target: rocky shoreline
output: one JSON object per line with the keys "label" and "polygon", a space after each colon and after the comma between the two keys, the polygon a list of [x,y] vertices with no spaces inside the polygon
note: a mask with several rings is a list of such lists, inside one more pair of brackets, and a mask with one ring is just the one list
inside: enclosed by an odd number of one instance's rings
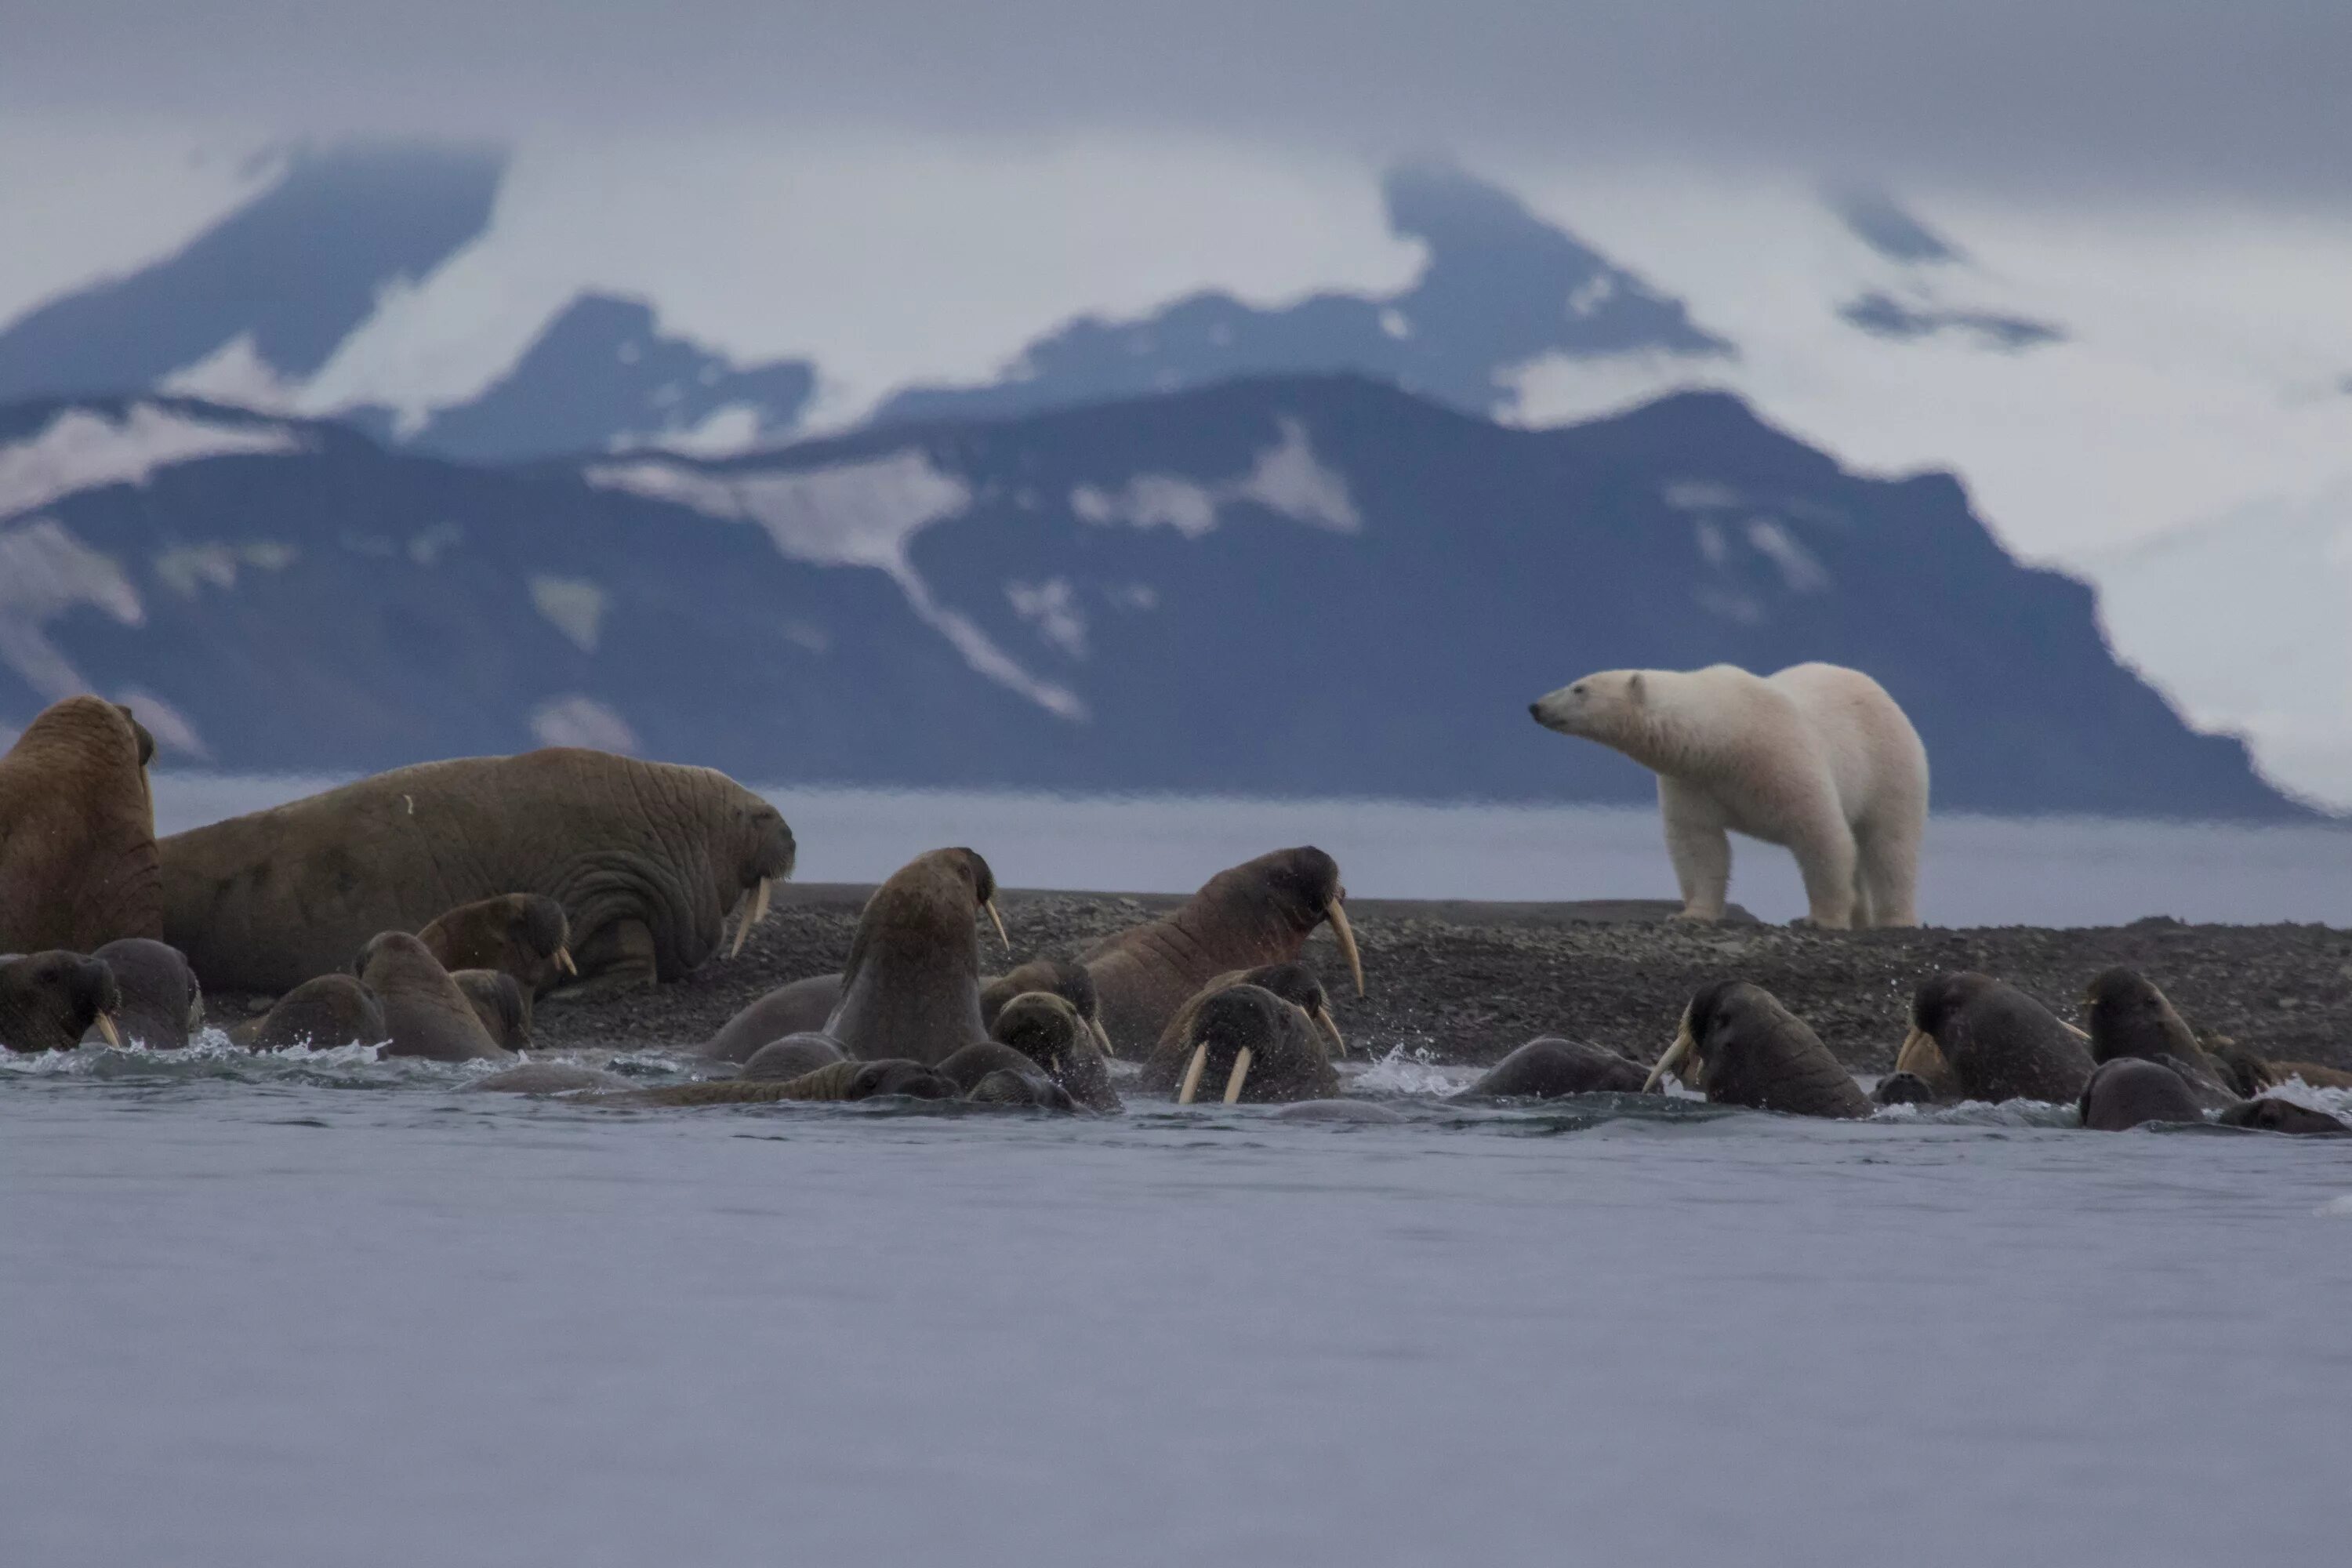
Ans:
{"label": "rocky shoreline", "polygon": [[[1307,943],[1350,1044],[1424,1052],[1432,1061],[1486,1064],[1540,1033],[1586,1039],[1650,1060],[1668,1040],[1688,994],[1711,978],[1741,977],[1773,990],[1854,1071],[1886,1071],[1906,1030],[1909,997],[1919,980],[1942,970],[1978,969],[2002,977],[2072,1019],[2087,980],[2107,965],[2128,964],[2154,980],[2199,1029],[2230,1036],[2264,1057],[2352,1067],[2352,931],[2315,925],[2213,926],[2150,918],[2124,927],[1920,929],[1827,933],[1736,920],[1711,926],[1665,921],[1671,905],[1644,901],[1531,904],[1361,900],[1349,903],[1370,994],[1354,997],[1327,929]],[[682,981],[628,996],[577,1005],[552,999],[539,1008],[536,1042],[541,1049],[682,1047],[703,1041],[740,1007],[776,985],[842,966],[867,888],[824,884],[792,887],[736,960],[719,958]],[[1009,890],[1000,897],[1017,961],[1075,954],[1101,937],[1181,902],[1175,896]],[[992,935],[983,943],[983,963],[1004,963]]]}

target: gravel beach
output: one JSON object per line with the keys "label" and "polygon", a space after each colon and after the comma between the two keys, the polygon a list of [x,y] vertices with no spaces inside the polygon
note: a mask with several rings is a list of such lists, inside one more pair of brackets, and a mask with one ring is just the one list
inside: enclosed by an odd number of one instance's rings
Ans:
{"label": "gravel beach", "polygon": [[[2153,919],[2105,929],[1933,928],[1826,933],[1735,920],[1709,926],[1666,921],[1673,905],[1644,901],[1520,904],[1364,900],[1349,902],[1370,992],[1356,998],[1327,930],[1308,942],[1349,1044],[1423,1053],[1433,1062],[1490,1063],[1539,1033],[1587,1039],[1649,1060],[1667,1042],[1687,995],[1711,978],[1741,977],[1773,990],[1854,1071],[1886,1071],[1906,1030],[1909,997],[1919,980],[1943,970],[1979,969],[2013,983],[2072,1020],[2086,981],[2105,966],[2127,963],[2150,976],[2199,1029],[2230,1036],[2264,1057],[2352,1067],[2352,931],[2315,925],[2216,926]],[[842,966],[867,888],[838,884],[792,886],[738,959],[717,959],[681,982],[601,1003],[542,1003],[536,1026],[540,1048],[688,1047],[704,1040],[740,1007],[776,985]],[[999,896],[1017,960],[1076,954],[1100,937],[1176,906],[1176,896],[1009,890]],[[991,933],[983,942],[983,964],[1005,964]]]}

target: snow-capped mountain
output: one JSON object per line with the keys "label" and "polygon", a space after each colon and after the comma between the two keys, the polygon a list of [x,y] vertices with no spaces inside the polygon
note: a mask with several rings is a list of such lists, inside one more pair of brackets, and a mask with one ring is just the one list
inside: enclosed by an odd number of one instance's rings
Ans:
{"label": "snow-capped mountain", "polygon": [[0,713],[16,721],[63,691],[89,687],[133,703],[169,751],[228,769],[344,770],[571,740],[712,763],[752,779],[1502,798],[1641,799],[1651,781],[1633,764],[1540,731],[1524,712],[1529,699],[1590,668],[1731,660],[1759,670],[1819,658],[1871,669],[1913,713],[1933,756],[1945,808],[2287,817],[2300,809],[2262,783],[2235,741],[2195,734],[2104,646],[2084,585],[2011,559],[1943,475],[1891,481],[1853,475],[1721,395],[1682,395],[1616,417],[1549,431],[1512,430],[1357,377],[1268,379],[1013,417],[888,426],[732,460],[634,451],[527,467],[467,465],[382,447],[347,427],[155,398],[19,405],[0,416]]}

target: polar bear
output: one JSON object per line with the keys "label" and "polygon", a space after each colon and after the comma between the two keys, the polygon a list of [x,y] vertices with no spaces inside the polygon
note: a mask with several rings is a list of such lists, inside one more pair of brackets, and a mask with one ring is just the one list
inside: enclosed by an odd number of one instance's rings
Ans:
{"label": "polar bear", "polygon": [[1693,671],[1614,670],[1590,675],[1530,704],[1531,713],[1546,728],[1606,744],[1656,772],[1665,838],[1685,904],[1680,918],[1717,920],[1724,914],[1731,864],[1727,829],[1791,848],[1803,876],[1811,924],[1827,928],[1914,925],[1918,857],[1927,810],[1928,770],[1925,747],[1902,710],[1878,683],[1857,669],[1805,662],[1764,678],[1726,664]]}

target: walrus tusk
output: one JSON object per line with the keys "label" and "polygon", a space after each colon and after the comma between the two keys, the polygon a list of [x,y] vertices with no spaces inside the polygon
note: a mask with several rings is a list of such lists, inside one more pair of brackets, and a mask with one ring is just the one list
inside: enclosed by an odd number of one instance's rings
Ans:
{"label": "walrus tusk", "polygon": [[1229,1105],[1236,1103],[1244,1087],[1253,1058],[1253,1050],[1244,1046],[1237,1053],[1223,1095],[1223,1103]]}
{"label": "walrus tusk", "polygon": [[772,884],[771,879],[762,875],[758,880],[755,902],[751,921],[755,926],[763,923],[770,909]]}
{"label": "walrus tusk", "polygon": [[1204,1040],[1197,1047],[1189,1062],[1177,1101],[1181,1105],[1189,1105],[1193,1102],[1206,1060],[1207,1044]]}
{"label": "walrus tusk", "polygon": [[2061,1026],[2080,1041],[2088,1044],[2092,1037],[2084,1030],[2060,1018]]}
{"label": "walrus tusk", "polygon": [[1364,976],[1357,943],[1340,900],[1334,898],[1328,906],[1327,916],[1344,957],[1350,970],[1359,997],[1365,994]]}
{"label": "walrus tusk", "polygon": [[1005,927],[993,898],[984,901],[984,905],[994,924],[1008,958],[1012,951]]}
{"label": "walrus tusk", "polygon": [[579,973],[575,962],[567,946],[560,946],[554,955],[554,962],[559,971],[577,978]]}
{"label": "walrus tusk", "polygon": [[1907,1034],[1896,1055],[1895,1070],[1929,1079],[1940,1076],[1940,1070],[1946,1068],[1939,1047],[1933,1036],[1915,1025]]}
{"label": "walrus tusk", "polygon": [[752,924],[750,913],[751,892],[747,889],[740,898],[733,912],[736,918],[736,930],[729,955],[730,961],[740,956]]}
{"label": "walrus tusk", "polygon": [[122,1043],[114,1017],[110,1013],[100,1012],[96,1015],[95,1023],[109,1046],[120,1049]]}
{"label": "walrus tusk", "polygon": [[1666,1074],[1678,1068],[1683,1061],[1695,1051],[1695,1041],[1691,1033],[1686,1014],[1676,1037],[1651,1071],[1644,1084],[1643,1093],[1654,1092],[1662,1079]]}
{"label": "walrus tusk", "polygon": [[1115,1058],[1117,1053],[1105,1027],[1097,1020],[1090,1020],[1088,1026],[1100,1047],[1106,1057]]}
{"label": "walrus tusk", "polygon": [[1311,1016],[1328,1035],[1340,1056],[1345,1057],[1347,1053],[1346,1042],[1327,1007],[1318,1006]]}

